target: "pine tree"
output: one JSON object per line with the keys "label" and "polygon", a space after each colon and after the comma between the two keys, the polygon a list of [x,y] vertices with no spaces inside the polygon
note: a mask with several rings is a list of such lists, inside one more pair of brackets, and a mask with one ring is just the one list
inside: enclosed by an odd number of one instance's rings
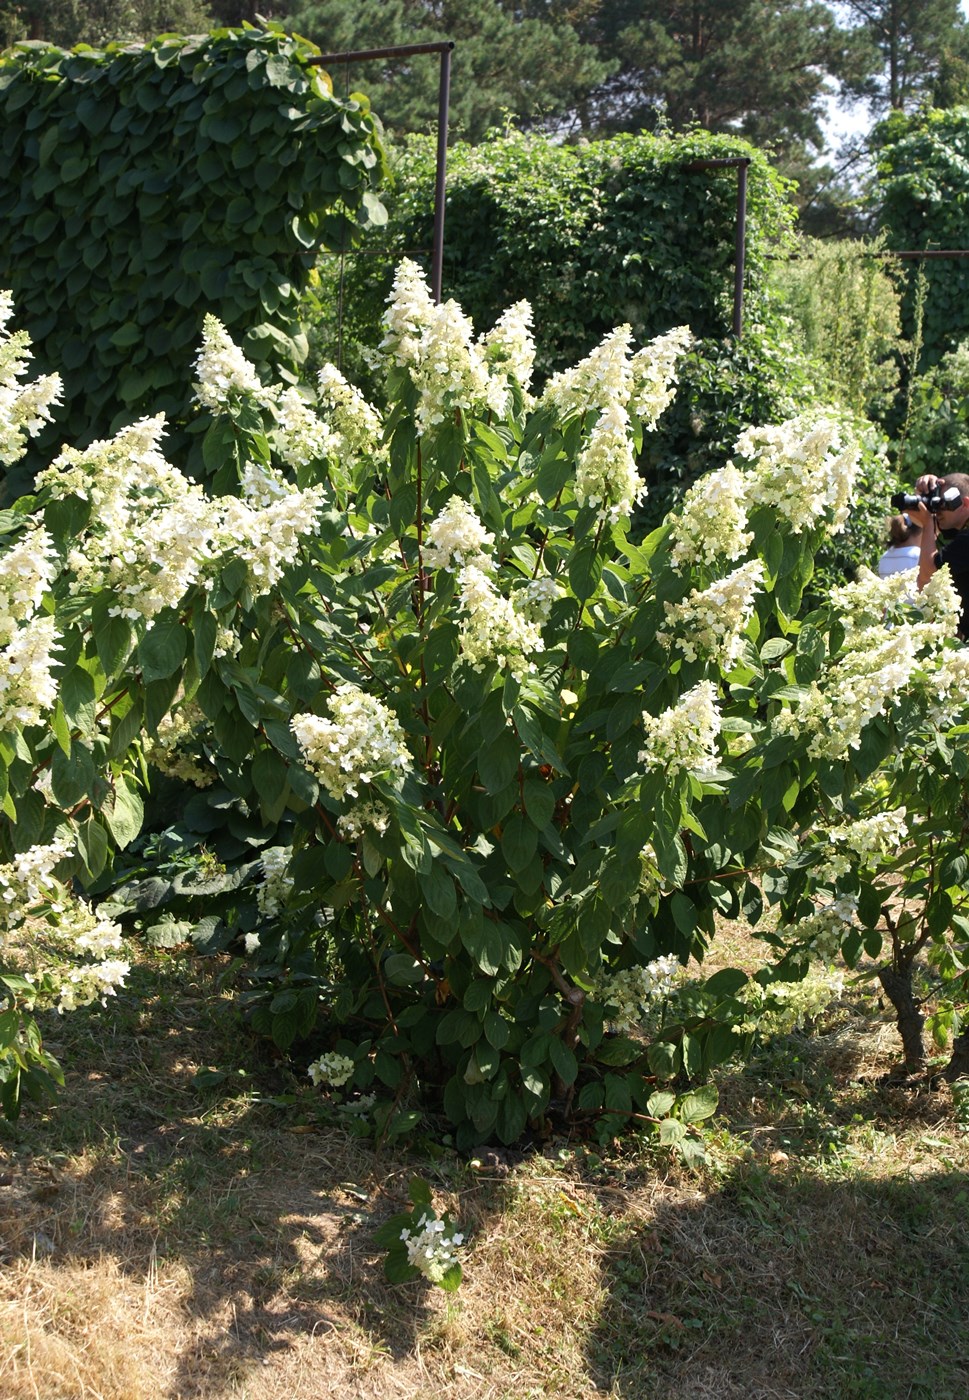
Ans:
{"label": "pine tree", "polygon": [[[606,77],[612,64],[600,57],[591,43],[583,42],[565,16],[566,7],[551,5],[510,5],[498,0],[295,0],[284,22],[292,29],[314,40],[327,52],[340,52],[452,39],[456,45],[453,55],[450,128],[458,136],[474,142],[509,114],[526,124],[567,122],[581,98]],[[343,73],[334,67],[332,75],[337,86],[365,92],[384,125],[395,131],[433,130],[437,114],[438,68],[432,58],[372,60]]]}
{"label": "pine tree", "polygon": [[810,0],[670,0],[603,0],[579,28],[583,36],[595,41],[603,54],[618,59],[618,71],[597,91],[585,114],[587,125],[607,130],[650,128],[662,120],[678,131],[695,122],[709,130],[738,132],[761,144],[774,143],[780,150],[823,146],[821,119],[831,78],[843,73],[858,42],[840,27],[830,5]]}
{"label": "pine tree", "polygon": [[859,97],[867,98],[875,111],[912,109],[922,103],[947,106],[965,101],[969,58],[969,27],[957,0],[844,0],[844,5],[869,52],[868,72],[851,84],[851,90]]}

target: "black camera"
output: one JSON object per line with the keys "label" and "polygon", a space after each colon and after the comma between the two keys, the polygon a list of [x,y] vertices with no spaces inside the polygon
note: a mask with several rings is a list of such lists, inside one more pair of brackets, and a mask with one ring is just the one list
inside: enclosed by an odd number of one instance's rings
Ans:
{"label": "black camera", "polygon": [[956,486],[944,489],[937,488],[925,495],[898,493],[891,497],[890,504],[895,512],[902,512],[915,508],[922,504],[933,514],[945,510],[958,509],[962,500],[962,494]]}

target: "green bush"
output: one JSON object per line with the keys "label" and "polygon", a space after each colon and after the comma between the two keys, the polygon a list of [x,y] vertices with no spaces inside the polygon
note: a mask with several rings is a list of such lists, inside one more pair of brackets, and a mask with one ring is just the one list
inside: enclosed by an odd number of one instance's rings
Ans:
{"label": "green bush", "polygon": [[940,475],[966,471],[969,460],[969,341],[964,341],[918,378],[913,385],[911,406],[904,443],[900,447],[900,465],[907,481],[912,482],[925,472]]}
{"label": "green bush", "polygon": [[803,238],[791,260],[777,260],[771,272],[771,283],[784,313],[790,318],[792,335],[822,376],[819,389],[855,412],[879,419],[892,404],[900,379],[899,345],[901,328],[897,267],[890,267],[884,253],[884,240],[826,240]]}

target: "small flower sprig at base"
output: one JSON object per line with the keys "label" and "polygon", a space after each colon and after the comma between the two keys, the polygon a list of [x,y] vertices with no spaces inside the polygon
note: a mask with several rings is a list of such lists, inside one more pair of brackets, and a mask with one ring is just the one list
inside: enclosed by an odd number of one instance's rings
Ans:
{"label": "small flower sprig at base", "polygon": [[438,1216],[433,1206],[430,1186],[423,1178],[417,1177],[410,1182],[409,1195],[414,1209],[398,1213],[377,1230],[375,1237],[376,1243],[387,1250],[384,1268],[388,1281],[397,1283],[413,1281],[421,1277],[449,1292],[455,1291],[462,1281],[462,1267],[456,1255],[465,1238],[447,1213]]}

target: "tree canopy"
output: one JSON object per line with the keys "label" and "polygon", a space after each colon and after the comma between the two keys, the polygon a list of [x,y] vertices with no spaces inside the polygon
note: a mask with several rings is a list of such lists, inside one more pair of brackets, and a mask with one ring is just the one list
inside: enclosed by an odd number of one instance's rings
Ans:
{"label": "tree canopy", "polygon": [[625,129],[654,126],[660,117],[678,131],[695,122],[709,130],[739,133],[758,143],[823,145],[821,119],[829,78],[843,72],[851,37],[839,26],[830,6],[813,0],[785,0],[767,7],[758,0],[615,0],[606,0],[594,10],[583,31],[617,64],[615,74],[596,92],[587,120],[596,128]]}

